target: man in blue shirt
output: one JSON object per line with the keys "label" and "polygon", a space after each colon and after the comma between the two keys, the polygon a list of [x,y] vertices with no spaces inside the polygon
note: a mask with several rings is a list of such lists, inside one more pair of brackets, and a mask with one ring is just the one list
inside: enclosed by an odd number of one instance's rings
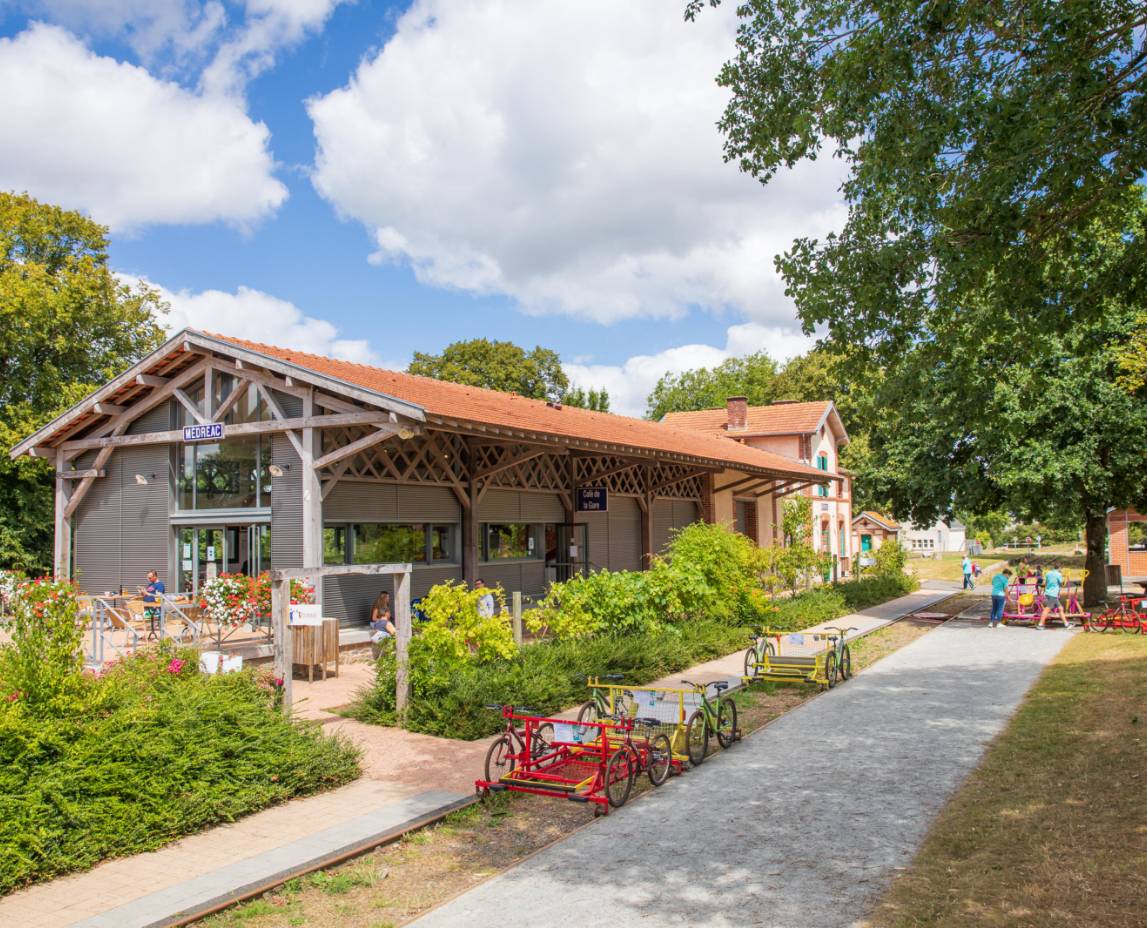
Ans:
{"label": "man in blue shirt", "polygon": [[989,623],[989,628],[995,628],[1002,622],[1006,601],[1006,591],[1012,572],[1007,568],[996,574],[992,577],[992,600],[991,615]]}
{"label": "man in blue shirt", "polygon": [[974,589],[974,583],[972,577],[972,562],[966,553],[962,562],[962,567],[964,582],[963,588],[966,590]]}
{"label": "man in blue shirt", "polygon": [[149,630],[148,641],[157,638],[156,625],[161,613],[160,599],[166,592],[165,584],[160,580],[156,571],[152,570],[147,574],[148,586],[139,588],[145,606],[144,611],[144,616],[149,622]]}
{"label": "man in blue shirt", "polygon": [[1059,598],[1064,579],[1058,568],[1052,567],[1044,576],[1044,604],[1038,628],[1043,629],[1051,612],[1055,610],[1066,628],[1072,628],[1072,623],[1067,619]]}

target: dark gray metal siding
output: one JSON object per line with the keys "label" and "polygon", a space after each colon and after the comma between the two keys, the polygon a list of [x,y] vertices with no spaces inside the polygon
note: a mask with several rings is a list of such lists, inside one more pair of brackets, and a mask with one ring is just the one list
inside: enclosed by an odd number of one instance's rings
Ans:
{"label": "dark gray metal siding", "polygon": [[672,529],[682,528],[699,519],[697,503],[686,500],[670,500],[660,499],[654,501],[653,512],[653,545],[655,553],[661,552],[671,539]]}
{"label": "dark gray metal siding", "polygon": [[485,493],[478,505],[477,518],[478,522],[516,522],[521,521],[521,494],[516,491],[493,489]]}
{"label": "dark gray metal siding", "polygon": [[460,521],[460,504],[454,492],[447,487],[429,486],[398,486],[397,491],[397,501],[398,517],[400,521],[414,523],[432,522],[445,523],[456,523]]}
{"label": "dark gray metal siding", "polygon": [[565,512],[560,497],[555,494],[528,492],[522,492],[520,498],[521,517],[523,521],[532,522],[555,523],[561,523],[565,521]]}
{"label": "dark gray metal siding", "polygon": [[283,433],[275,433],[272,439],[272,462],[284,469],[283,477],[272,478],[272,520],[271,531],[272,565],[277,568],[303,567],[303,511],[301,490],[302,486],[301,462],[288,438]]}
{"label": "dark gray metal siding", "polygon": [[610,498],[607,516],[608,532],[608,569],[613,571],[626,570],[638,570],[642,568],[641,545],[641,511],[635,498],[614,495]]}
{"label": "dark gray metal siding", "polygon": [[397,489],[396,485],[361,482],[339,482],[323,502],[323,523],[356,522],[398,522],[399,516]]}
{"label": "dark gray metal siding", "polygon": [[[147,570],[154,569],[170,584],[168,559],[170,537],[171,445],[157,445],[117,448],[105,466],[106,476],[95,481],[73,517],[74,549],[73,573],[82,590],[94,593],[117,592],[124,588],[131,590],[146,583]],[[170,429],[170,409],[162,405],[141,417],[128,430],[131,435]],[[78,467],[91,466],[96,452],[80,457]]]}
{"label": "dark gray metal siding", "polygon": [[596,512],[584,512],[575,514],[575,522],[588,524],[588,552],[584,552],[582,556],[587,557],[592,570],[604,569],[608,567],[609,557],[609,540],[608,513]]}

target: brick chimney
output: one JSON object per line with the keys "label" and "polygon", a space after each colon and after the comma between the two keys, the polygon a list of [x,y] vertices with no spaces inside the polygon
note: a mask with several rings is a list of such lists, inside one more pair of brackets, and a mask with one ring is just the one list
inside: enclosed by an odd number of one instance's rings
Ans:
{"label": "brick chimney", "polygon": [[747,418],[748,412],[747,397],[742,396],[727,397],[727,431],[744,431],[747,427]]}

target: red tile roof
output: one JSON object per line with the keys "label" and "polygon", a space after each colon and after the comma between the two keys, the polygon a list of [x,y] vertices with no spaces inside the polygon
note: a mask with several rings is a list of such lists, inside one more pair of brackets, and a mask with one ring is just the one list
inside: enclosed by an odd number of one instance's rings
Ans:
{"label": "red tile roof", "polygon": [[854,522],[862,518],[866,518],[884,526],[889,529],[898,531],[901,527],[898,522],[888,517],[874,511],[863,511],[853,518]]}
{"label": "red tile roof", "polygon": [[813,433],[819,428],[829,411],[831,403],[827,401],[784,403],[761,406],[749,406],[747,412],[747,428],[731,433],[727,430],[727,408],[668,413],[662,421],[675,427],[737,435],[776,435]]}
{"label": "red tile roof", "polygon": [[485,425],[638,450],[682,455],[736,468],[778,472],[785,475],[819,478],[822,482],[825,474],[786,457],[667,424],[567,406],[555,408],[540,400],[393,371],[221,335],[203,333],[213,338],[364,388],[421,406],[429,417]]}

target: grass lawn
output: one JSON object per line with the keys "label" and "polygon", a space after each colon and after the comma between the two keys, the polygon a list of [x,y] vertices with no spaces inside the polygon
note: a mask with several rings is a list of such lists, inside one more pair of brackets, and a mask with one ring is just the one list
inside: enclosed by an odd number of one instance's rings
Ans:
{"label": "grass lawn", "polygon": [[[387,928],[407,923],[459,893],[595,821],[586,806],[539,797],[498,794],[477,805],[455,812],[439,823],[342,866],[295,879],[253,901],[232,908],[197,923],[203,928],[289,928]],[[736,694],[740,727],[747,736],[818,693],[818,687],[769,682]],[[907,619],[879,629],[853,645],[853,667],[860,673],[875,661],[932,630],[935,624]],[[957,614],[965,597],[958,595],[938,606],[942,611]],[[653,790],[643,775],[635,786],[634,799]],[[598,923],[591,917],[585,924]]]}
{"label": "grass lawn", "polygon": [[[962,571],[963,554],[945,554],[931,558],[909,557],[906,566],[910,571],[916,572],[920,580],[938,580],[961,581],[963,576]],[[997,562],[1004,563],[1005,557],[986,554],[972,559],[982,568],[981,582],[987,582],[990,578],[991,574],[987,569],[990,564]]]}
{"label": "grass lawn", "polygon": [[1078,634],[1039,679],[1007,729],[993,743],[983,761],[937,819],[913,864],[895,881],[867,923],[872,928],[963,928],[967,926],[1035,928],[1142,928],[1147,922],[1147,636]]}

